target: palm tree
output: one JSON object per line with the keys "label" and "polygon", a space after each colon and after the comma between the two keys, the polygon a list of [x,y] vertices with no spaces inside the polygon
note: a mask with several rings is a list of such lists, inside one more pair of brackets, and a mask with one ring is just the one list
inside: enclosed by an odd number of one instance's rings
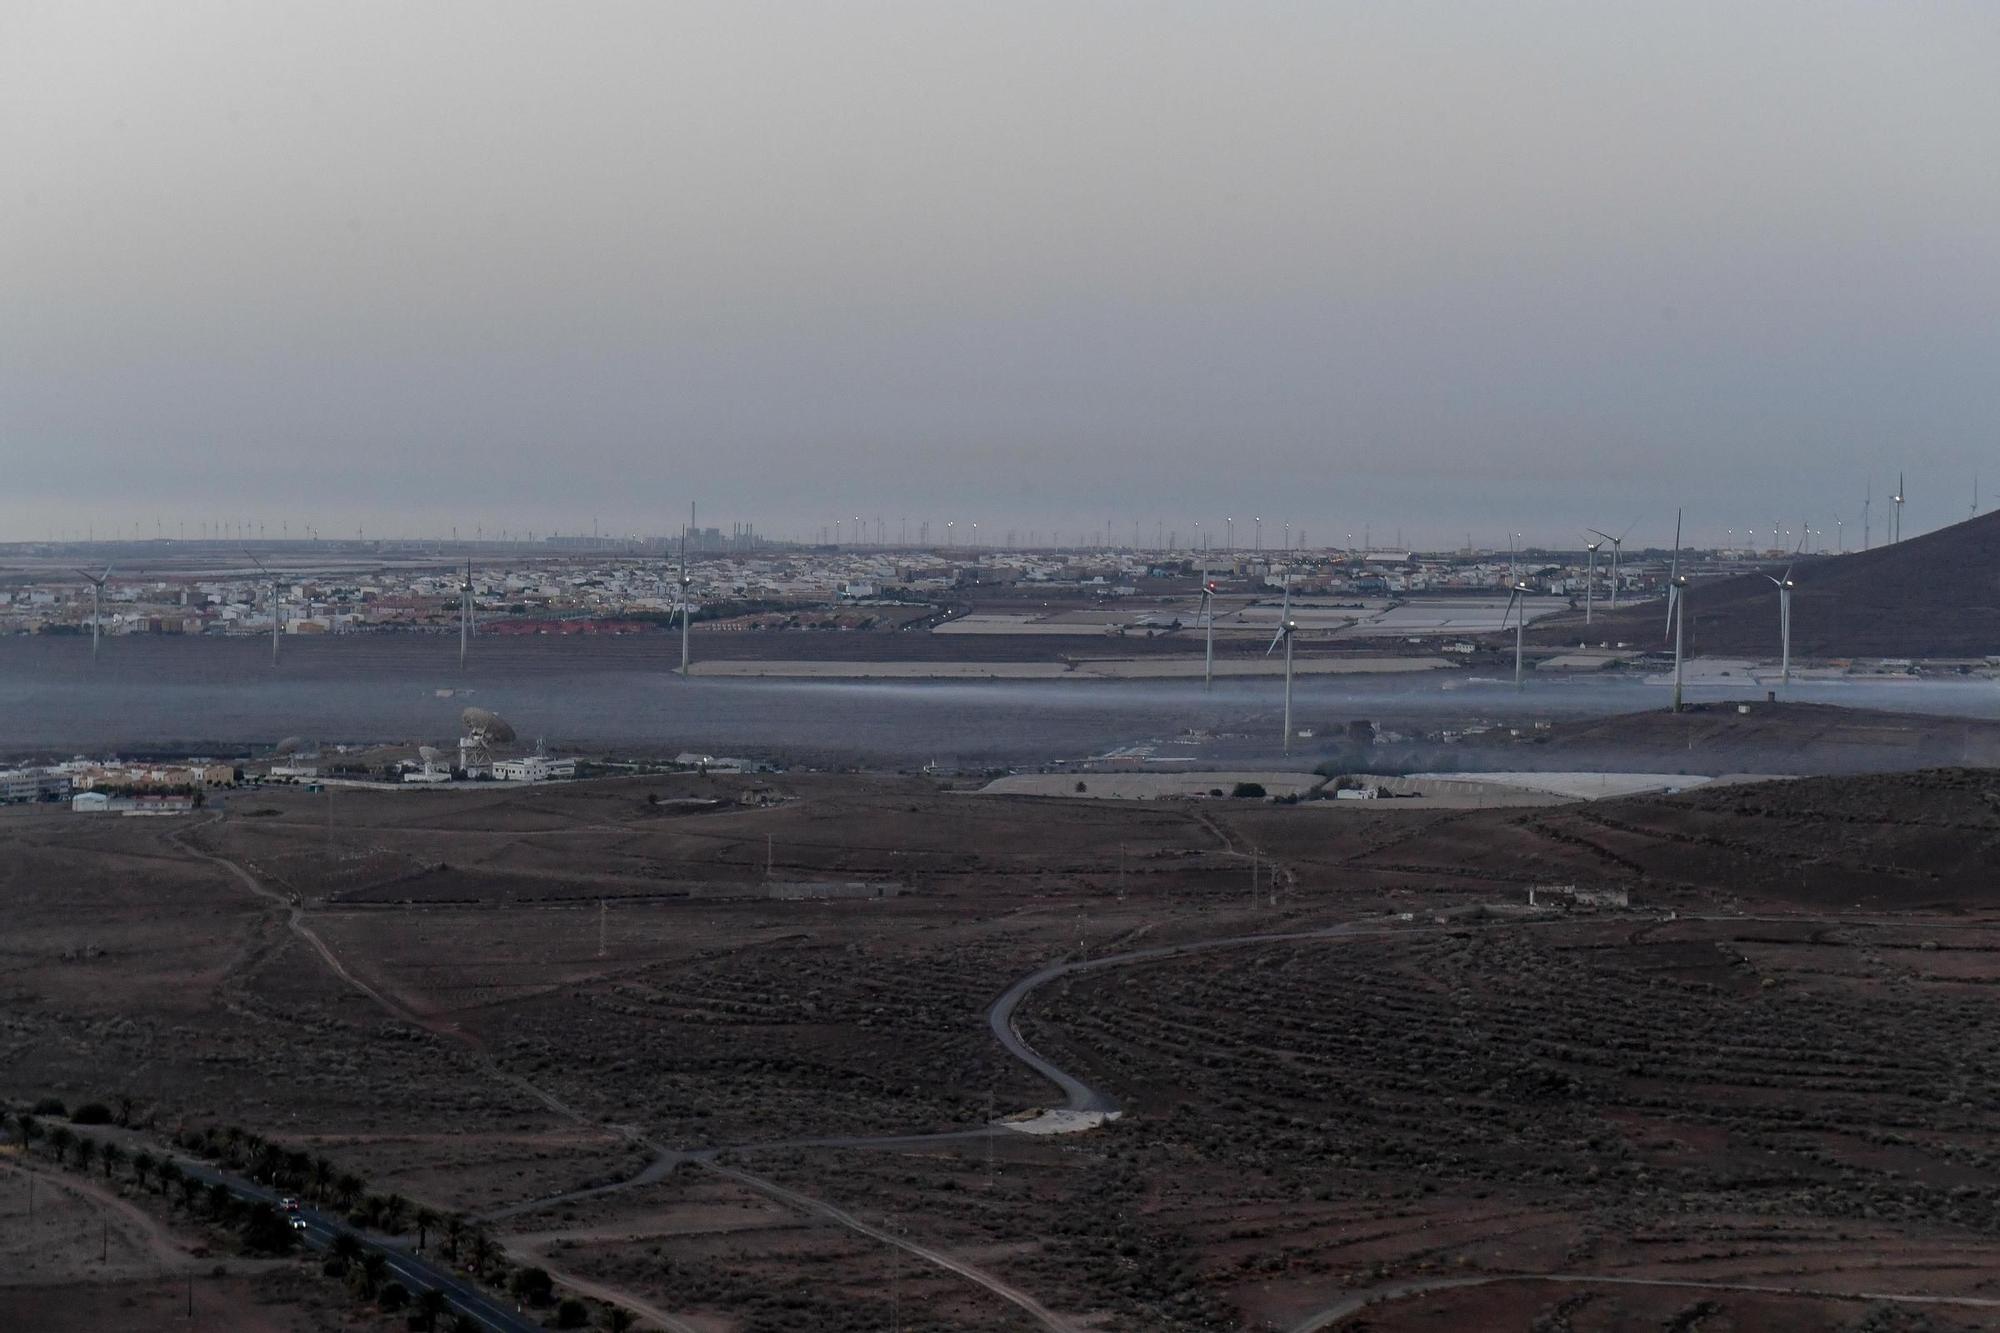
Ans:
{"label": "palm tree", "polygon": [[477,1274],[484,1274],[494,1253],[494,1244],[484,1231],[475,1229],[471,1234],[469,1243],[472,1255],[473,1271]]}
{"label": "palm tree", "polygon": [[436,1227],[441,1219],[440,1214],[430,1207],[421,1205],[416,1208],[414,1218],[418,1231],[418,1241],[417,1250],[421,1255],[426,1249],[429,1230]]}
{"label": "palm tree", "polygon": [[443,1293],[435,1288],[427,1288],[417,1296],[417,1305],[423,1319],[423,1325],[426,1330],[436,1330],[439,1319],[447,1310],[447,1302]]}
{"label": "palm tree", "polygon": [[118,1108],[116,1119],[117,1124],[122,1127],[130,1125],[132,1117],[136,1104],[135,1100],[129,1093],[119,1093],[115,1099]]}
{"label": "palm tree", "polygon": [[160,1192],[164,1195],[170,1194],[174,1188],[185,1177],[181,1167],[170,1158],[160,1161],[156,1169]]}
{"label": "palm tree", "polygon": [[17,1128],[24,1150],[31,1149],[37,1139],[43,1137],[44,1132],[39,1120],[31,1114],[24,1112],[16,1113]]}
{"label": "palm tree", "polygon": [[349,1267],[362,1256],[363,1250],[360,1241],[350,1232],[342,1231],[335,1236],[329,1248],[330,1253]]}
{"label": "palm tree", "polygon": [[87,1135],[79,1135],[75,1137],[74,1149],[79,1169],[87,1174],[90,1166],[99,1151],[99,1144],[95,1139]]}
{"label": "palm tree", "polygon": [[443,1229],[450,1257],[453,1262],[457,1262],[459,1255],[459,1242],[466,1230],[467,1223],[463,1214],[455,1211],[446,1215],[443,1221]]}
{"label": "palm tree", "polygon": [[365,1182],[357,1175],[350,1173],[344,1173],[339,1176],[335,1186],[336,1196],[342,1208],[351,1211],[365,1190]]}
{"label": "palm tree", "polygon": [[56,1155],[58,1165],[66,1165],[70,1150],[77,1140],[75,1133],[65,1125],[59,1125],[48,1134],[48,1140]]}
{"label": "palm tree", "polygon": [[254,1155],[253,1177],[266,1183],[275,1184],[286,1160],[284,1151],[272,1143],[260,1139]]}
{"label": "palm tree", "polygon": [[378,1251],[369,1251],[361,1257],[360,1271],[363,1275],[364,1295],[371,1296],[380,1288],[387,1264],[386,1257]]}
{"label": "palm tree", "polygon": [[195,1176],[183,1173],[177,1178],[177,1183],[183,1206],[191,1213],[194,1209],[196,1200],[202,1192],[202,1182]]}
{"label": "palm tree", "polygon": [[143,1192],[148,1186],[147,1178],[158,1164],[150,1151],[142,1149],[132,1159],[131,1167],[134,1178]]}
{"label": "palm tree", "polygon": [[229,1125],[222,1132],[222,1139],[225,1146],[225,1154],[231,1163],[235,1164],[237,1157],[237,1152],[245,1137],[245,1131],[238,1125]]}
{"label": "palm tree", "polygon": [[111,1178],[116,1168],[122,1164],[126,1156],[124,1151],[116,1142],[103,1145],[99,1154],[104,1173],[107,1179]]}
{"label": "palm tree", "polygon": [[606,1308],[603,1318],[604,1327],[611,1333],[625,1333],[632,1328],[636,1321],[634,1316],[622,1306],[612,1305]]}
{"label": "palm tree", "polygon": [[401,1234],[404,1221],[409,1209],[408,1201],[399,1194],[391,1193],[383,1201],[382,1224],[385,1231],[393,1235]]}
{"label": "palm tree", "polygon": [[316,1203],[324,1201],[337,1175],[336,1166],[324,1155],[313,1157],[308,1177],[312,1195]]}
{"label": "palm tree", "polygon": [[312,1163],[310,1155],[301,1150],[293,1150],[284,1153],[284,1169],[288,1182],[292,1188],[302,1190],[309,1179]]}

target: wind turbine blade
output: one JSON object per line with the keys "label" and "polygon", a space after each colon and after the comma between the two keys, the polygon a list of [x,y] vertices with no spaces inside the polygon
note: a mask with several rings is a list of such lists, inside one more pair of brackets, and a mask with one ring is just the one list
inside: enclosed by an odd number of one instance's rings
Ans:
{"label": "wind turbine blade", "polygon": [[1625,538],[1636,525],[1638,520],[1636,517],[1619,536],[1615,541],[1620,542]]}

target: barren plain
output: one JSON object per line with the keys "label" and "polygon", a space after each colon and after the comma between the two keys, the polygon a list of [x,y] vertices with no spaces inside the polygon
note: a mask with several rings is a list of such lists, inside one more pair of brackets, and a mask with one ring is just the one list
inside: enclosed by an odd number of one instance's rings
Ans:
{"label": "barren plain", "polygon": [[[1322,811],[1250,801],[1124,802],[974,794],[922,778],[786,774],[770,807],[740,805],[743,779],[688,776],[444,794],[249,792],[192,821],[93,818],[35,808],[0,812],[0,1061],[8,1104],[130,1097],[152,1130],[235,1124],[487,1232],[509,1259],[660,1326],[706,1332],[866,1329],[2000,1328],[2000,914],[1990,875],[2000,836],[2000,774],[1942,769],[1919,774],[1811,779],[1532,809]],[[28,1244],[0,1277],[0,1325],[44,1309],[51,1280],[142,1302],[173,1266],[73,1268],[77,1239]],[[228,1280],[272,1328],[339,1295],[316,1271],[287,1262]],[[1029,1137],[992,1122],[1061,1105],[1121,1112],[1087,1133]],[[1624,892],[1630,906],[1529,913],[1532,885]],[[148,1209],[171,1232],[181,1222],[107,1174],[99,1206]],[[279,1282],[302,1287],[296,1307],[258,1304]]]}

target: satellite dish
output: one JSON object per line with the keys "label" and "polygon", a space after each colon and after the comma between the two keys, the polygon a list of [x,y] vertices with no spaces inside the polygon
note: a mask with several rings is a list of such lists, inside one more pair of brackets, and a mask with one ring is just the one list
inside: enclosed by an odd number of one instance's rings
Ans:
{"label": "satellite dish", "polygon": [[419,746],[419,757],[427,762],[434,762],[440,758],[441,752],[435,747],[427,745]]}
{"label": "satellite dish", "polygon": [[503,719],[489,710],[478,707],[467,707],[461,714],[462,723],[468,733],[481,736],[489,742],[502,743],[513,741],[517,737],[514,728]]}
{"label": "satellite dish", "polygon": [[274,755],[291,755],[299,753],[307,748],[307,743],[302,737],[290,736],[279,741],[274,748]]}

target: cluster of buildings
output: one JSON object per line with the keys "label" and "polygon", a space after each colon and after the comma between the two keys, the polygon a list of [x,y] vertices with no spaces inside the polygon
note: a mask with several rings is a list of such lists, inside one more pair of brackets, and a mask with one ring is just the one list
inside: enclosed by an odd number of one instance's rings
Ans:
{"label": "cluster of buildings", "polygon": [[[822,606],[832,618],[826,628],[862,628],[839,617],[868,604],[938,602],[970,587],[1074,588],[1109,598],[1162,590],[1162,582],[1217,578],[1259,587],[1287,582],[1303,593],[1370,595],[1491,591],[1524,581],[1538,592],[1581,598],[1590,566],[1575,554],[1324,550],[1163,552],[1113,548],[1079,551],[770,546],[745,534],[707,531],[691,547],[686,598],[700,627],[750,628],[733,623],[779,607]],[[580,539],[533,554],[518,550],[468,569],[438,554],[407,550],[373,568],[328,570],[246,569],[223,575],[112,571],[97,613],[103,634],[253,635],[300,635],[407,630],[454,631],[468,584],[473,618],[485,633],[631,632],[673,619],[683,607],[680,554],[675,545]],[[66,567],[0,581],[0,633],[89,633],[93,615],[92,584]],[[1631,551],[1617,570],[1622,595],[1659,592],[1668,574],[1665,560]],[[1601,555],[1595,572],[1598,596],[1612,594],[1611,561]],[[1730,568],[1730,557],[1688,555],[1688,568]],[[269,564],[298,564],[296,553],[267,551]]]}

